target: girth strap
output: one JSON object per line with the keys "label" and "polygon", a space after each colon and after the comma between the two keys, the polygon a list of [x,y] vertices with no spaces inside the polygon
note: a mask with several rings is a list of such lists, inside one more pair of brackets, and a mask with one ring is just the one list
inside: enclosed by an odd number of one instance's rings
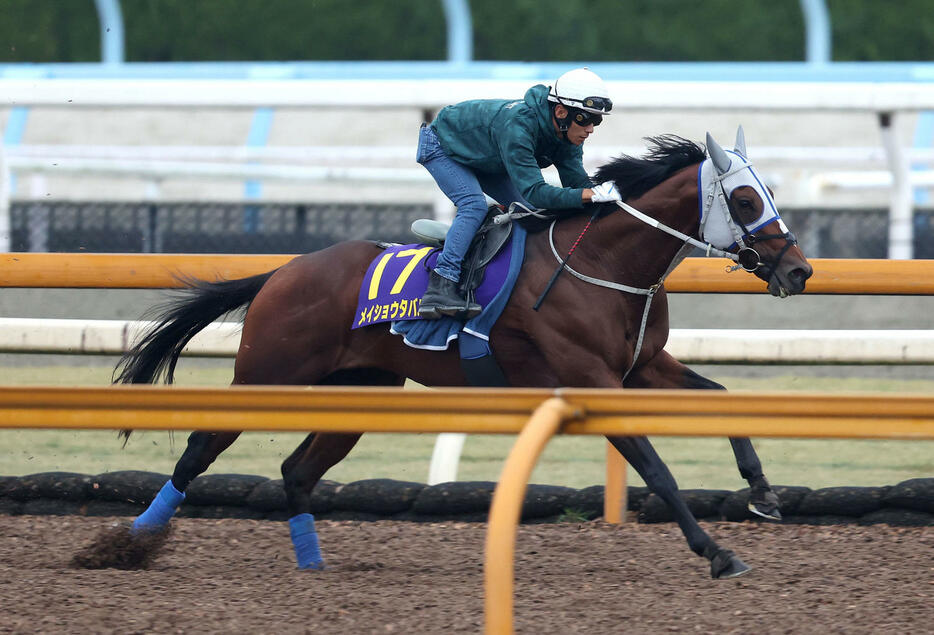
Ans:
{"label": "girth strap", "polygon": [[635,365],[641,352],[650,308],[656,292],[661,286],[660,282],[650,288],[647,297],[640,325],[639,332],[631,363],[626,371],[622,376],[621,383],[623,383]]}

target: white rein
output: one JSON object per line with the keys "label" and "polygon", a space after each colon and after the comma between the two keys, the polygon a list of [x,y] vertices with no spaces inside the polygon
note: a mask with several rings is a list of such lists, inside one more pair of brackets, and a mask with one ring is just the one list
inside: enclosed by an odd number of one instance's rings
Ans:
{"label": "white rein", "polygon": [[[638,359],[643,345],[648,316],[653,298],[667,277],[686,256],[689,250],[687,246],[702,248],[707,256],[715,255],[738,261],[738,256],[714,247],[709,243],[705,243],[674,229],[643,213],[625,202],[619,201],[615,204],[642,222],[682,240],[684,244],[663,274],[655,284],[647,288],[640,288],[588,276],[577,271],[564,262],[563,268],[577,278],[588,283],[626,293],[647,296],[640,325],[639,332],[631,364],[621,379],[625,381]],[[557,218],[549,225],[549,243],[552,251],[559,264],[564,261],[555,247],[553,232]]]}

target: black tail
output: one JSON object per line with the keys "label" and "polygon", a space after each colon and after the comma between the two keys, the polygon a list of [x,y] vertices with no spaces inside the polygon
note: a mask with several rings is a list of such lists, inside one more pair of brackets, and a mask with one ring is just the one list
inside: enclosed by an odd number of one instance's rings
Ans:
{"label": "black tail", "polygon": [[[195,335],[222,315],[246,306],[252,301],[275,271],[269,272],[246,278],[228,281],[210,282],[194,279],[183,280],[189,286],[181,291],[182,296],[154,309],[155,323],[132,348],[125,353],[115,368],[113,383],[157,383],[162,377],[166,383],[173,383],[175,367],[182,350]],[[125,439],[129,437],[131,431],[125,430],[120,433]]]}
{"label": "black tail", "polygon": [[189,286],[181,291],[182,296],[154,309],[155,323],[132,348],[123,355],[114,372],[114,383],[156,383],[163,377],[166,383],[173,383],[176,364],[183,348],[199,332],[221,316],[249,304],[276,270],[250,277],[228,281],[210,282],[194,279],[183,280]]}

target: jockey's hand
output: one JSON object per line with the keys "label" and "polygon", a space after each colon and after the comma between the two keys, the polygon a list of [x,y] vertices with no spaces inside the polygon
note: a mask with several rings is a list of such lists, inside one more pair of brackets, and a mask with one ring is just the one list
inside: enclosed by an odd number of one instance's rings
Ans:
{"label": "jockey's hand", "polygon": [[621,201],[621,196],[613,181],[607,181],[591,188],[593,193],[591,200],[592,203],[598,203],[617,202]]}

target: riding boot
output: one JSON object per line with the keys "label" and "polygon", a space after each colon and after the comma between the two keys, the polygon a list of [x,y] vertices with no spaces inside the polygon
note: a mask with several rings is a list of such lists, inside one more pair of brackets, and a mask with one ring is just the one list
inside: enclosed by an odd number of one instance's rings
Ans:
{"label": "riding boot", "polygon": [[468,301],[458,292],[457,283],[450,280],[431,270],[428,287],[419,305],[419,316],[424,319],[437,319],[444,315],[452,316],[462,319],[469,319],[480,314],[482,308],[478,303]]}

